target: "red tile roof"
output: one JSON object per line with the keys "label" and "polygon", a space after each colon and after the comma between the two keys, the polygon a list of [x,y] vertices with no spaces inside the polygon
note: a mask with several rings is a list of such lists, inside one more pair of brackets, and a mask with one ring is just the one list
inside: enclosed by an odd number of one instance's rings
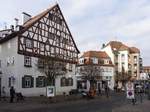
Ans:
{"label": "red tile roof", "polygon": [[138,48],[134,47],[130,47],[126,45],[119,41],[110,41],[106,46],[110,45],[113,51],[120,51],[127,50],[131,53],[140,53],[140,50]]}
{"label": "red tile roof", "polygon": [[109,58],[109,57],[106,52],[102,51],[86,51],[88,52],[84,52],[84,54],[80,57],[90,57],[103,58]]}
{"label": "red tile roof", "polygon": [[130,47],[130,52],[133,53],[140,53],[140,50],[138,48],[134,47]]}

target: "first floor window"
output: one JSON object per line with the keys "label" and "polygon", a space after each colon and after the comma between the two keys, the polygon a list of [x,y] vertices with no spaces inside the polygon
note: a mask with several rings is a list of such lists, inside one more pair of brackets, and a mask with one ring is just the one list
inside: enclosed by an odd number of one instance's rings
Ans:
{"label": "first floor window", "polygon": [[11,85],[11,77],[9,77],[8,82],[8,87],[11,87],[12,83]]}
{"label": "first floor window", "polygon": [[34,83],[34,78],[31,76],[25,76],[23,77],[22,78],[22,88],[32,88]]}
{"label": "first floor window", "polygon": [[42,59],[38,59],[38,67],[40,68],[44,68],[44,60]]}
{"label": "first floor window", "polygon": [[69,64],[69,71],[72,71],[73,67],[73,65],[71,64]]}
{"label": "first floor window", "polygon": [[72,78],[68,78],[62,77],[61,80],[61,86],[73,86],[73,79]]}
{"label": "first floor window", "polygon": [[24,66],[31,67],[32,65],[32,61],[30,56],[24,56]]}

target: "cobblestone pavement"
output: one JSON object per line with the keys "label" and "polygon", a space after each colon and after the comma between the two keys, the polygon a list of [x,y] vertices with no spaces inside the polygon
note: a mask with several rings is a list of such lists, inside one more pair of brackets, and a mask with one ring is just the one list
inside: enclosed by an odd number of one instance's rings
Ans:
{"label": "cobblestone pavement", "polygon": [[26,98],[26,100],[24,101],[12,103],[12,104],[7,101],[0,101],[0,112],[150,112],[150,101],[148,101],[145,97],[142,103],[140,101],[138,97],[137,96],[137,101],[136,105],[132,105],[131,102],[132,101],[126,100],[125,94],[121,93],[112,93],[110,97],[108,98],[105,97],[107,96],[97,96],[95,99],[89,100],[81,98],[81,96],[67,96],[69,97],[60,96],[56,97],[58,98],[48,99],[44,97]]}

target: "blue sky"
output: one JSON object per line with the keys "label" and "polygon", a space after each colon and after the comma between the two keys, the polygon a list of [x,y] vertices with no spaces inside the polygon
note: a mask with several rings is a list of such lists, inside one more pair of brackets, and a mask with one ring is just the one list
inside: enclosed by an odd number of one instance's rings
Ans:
{"label": "blue sky", "polygon": [[10,24],[14,24],[14,18],[19,18],[21,24],[21,12],[27,12],[33,16],[37,14],[45,9],[58,2],[61,8],[67,22],[71,31],[75,41],[76,41],[77,45],[81,52],[88,50],[100,50],[103,43],[106,43],[112,40],[116,40],[121,41],[130,46],[134,46],[138,47],[141,51],[141,56],[143,57],[144,65],[150,65],[150,50],[149,46],[150,40],[150,0],[1,0],[0,9],[0,28],[3,29],[5,25],[9,26]]}

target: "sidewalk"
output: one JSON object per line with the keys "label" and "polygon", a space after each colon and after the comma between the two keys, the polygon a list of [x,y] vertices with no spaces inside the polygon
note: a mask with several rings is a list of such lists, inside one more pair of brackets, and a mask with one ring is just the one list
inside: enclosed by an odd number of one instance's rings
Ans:
{"label": "sidewalk", "polygon": [[[25,97],[25,100],[21,101],[19,101],[17,102],[15,98],[14,100],[14,104],[17,103],[24,103],[29,104],[27,103],[37,104],[41,104],[56,103],[60,103],[64,102],[77,101],[88,99],[89,98],[83,98],[82,95],[78,95],[80,94],[76,95],[69,95],[65,96],[61,95],[50,98],[44,97],[46,96],[32,97]],[[10,103],[9,102],[10,99],[8,98],[6,98],[6,101],[3,101],[3,99],[1,99],[0,104]],[[104,96],[95,96],[94,100],[95,99],[100,99],[98,98],[107,99],[106,96],[102,95]]]}

